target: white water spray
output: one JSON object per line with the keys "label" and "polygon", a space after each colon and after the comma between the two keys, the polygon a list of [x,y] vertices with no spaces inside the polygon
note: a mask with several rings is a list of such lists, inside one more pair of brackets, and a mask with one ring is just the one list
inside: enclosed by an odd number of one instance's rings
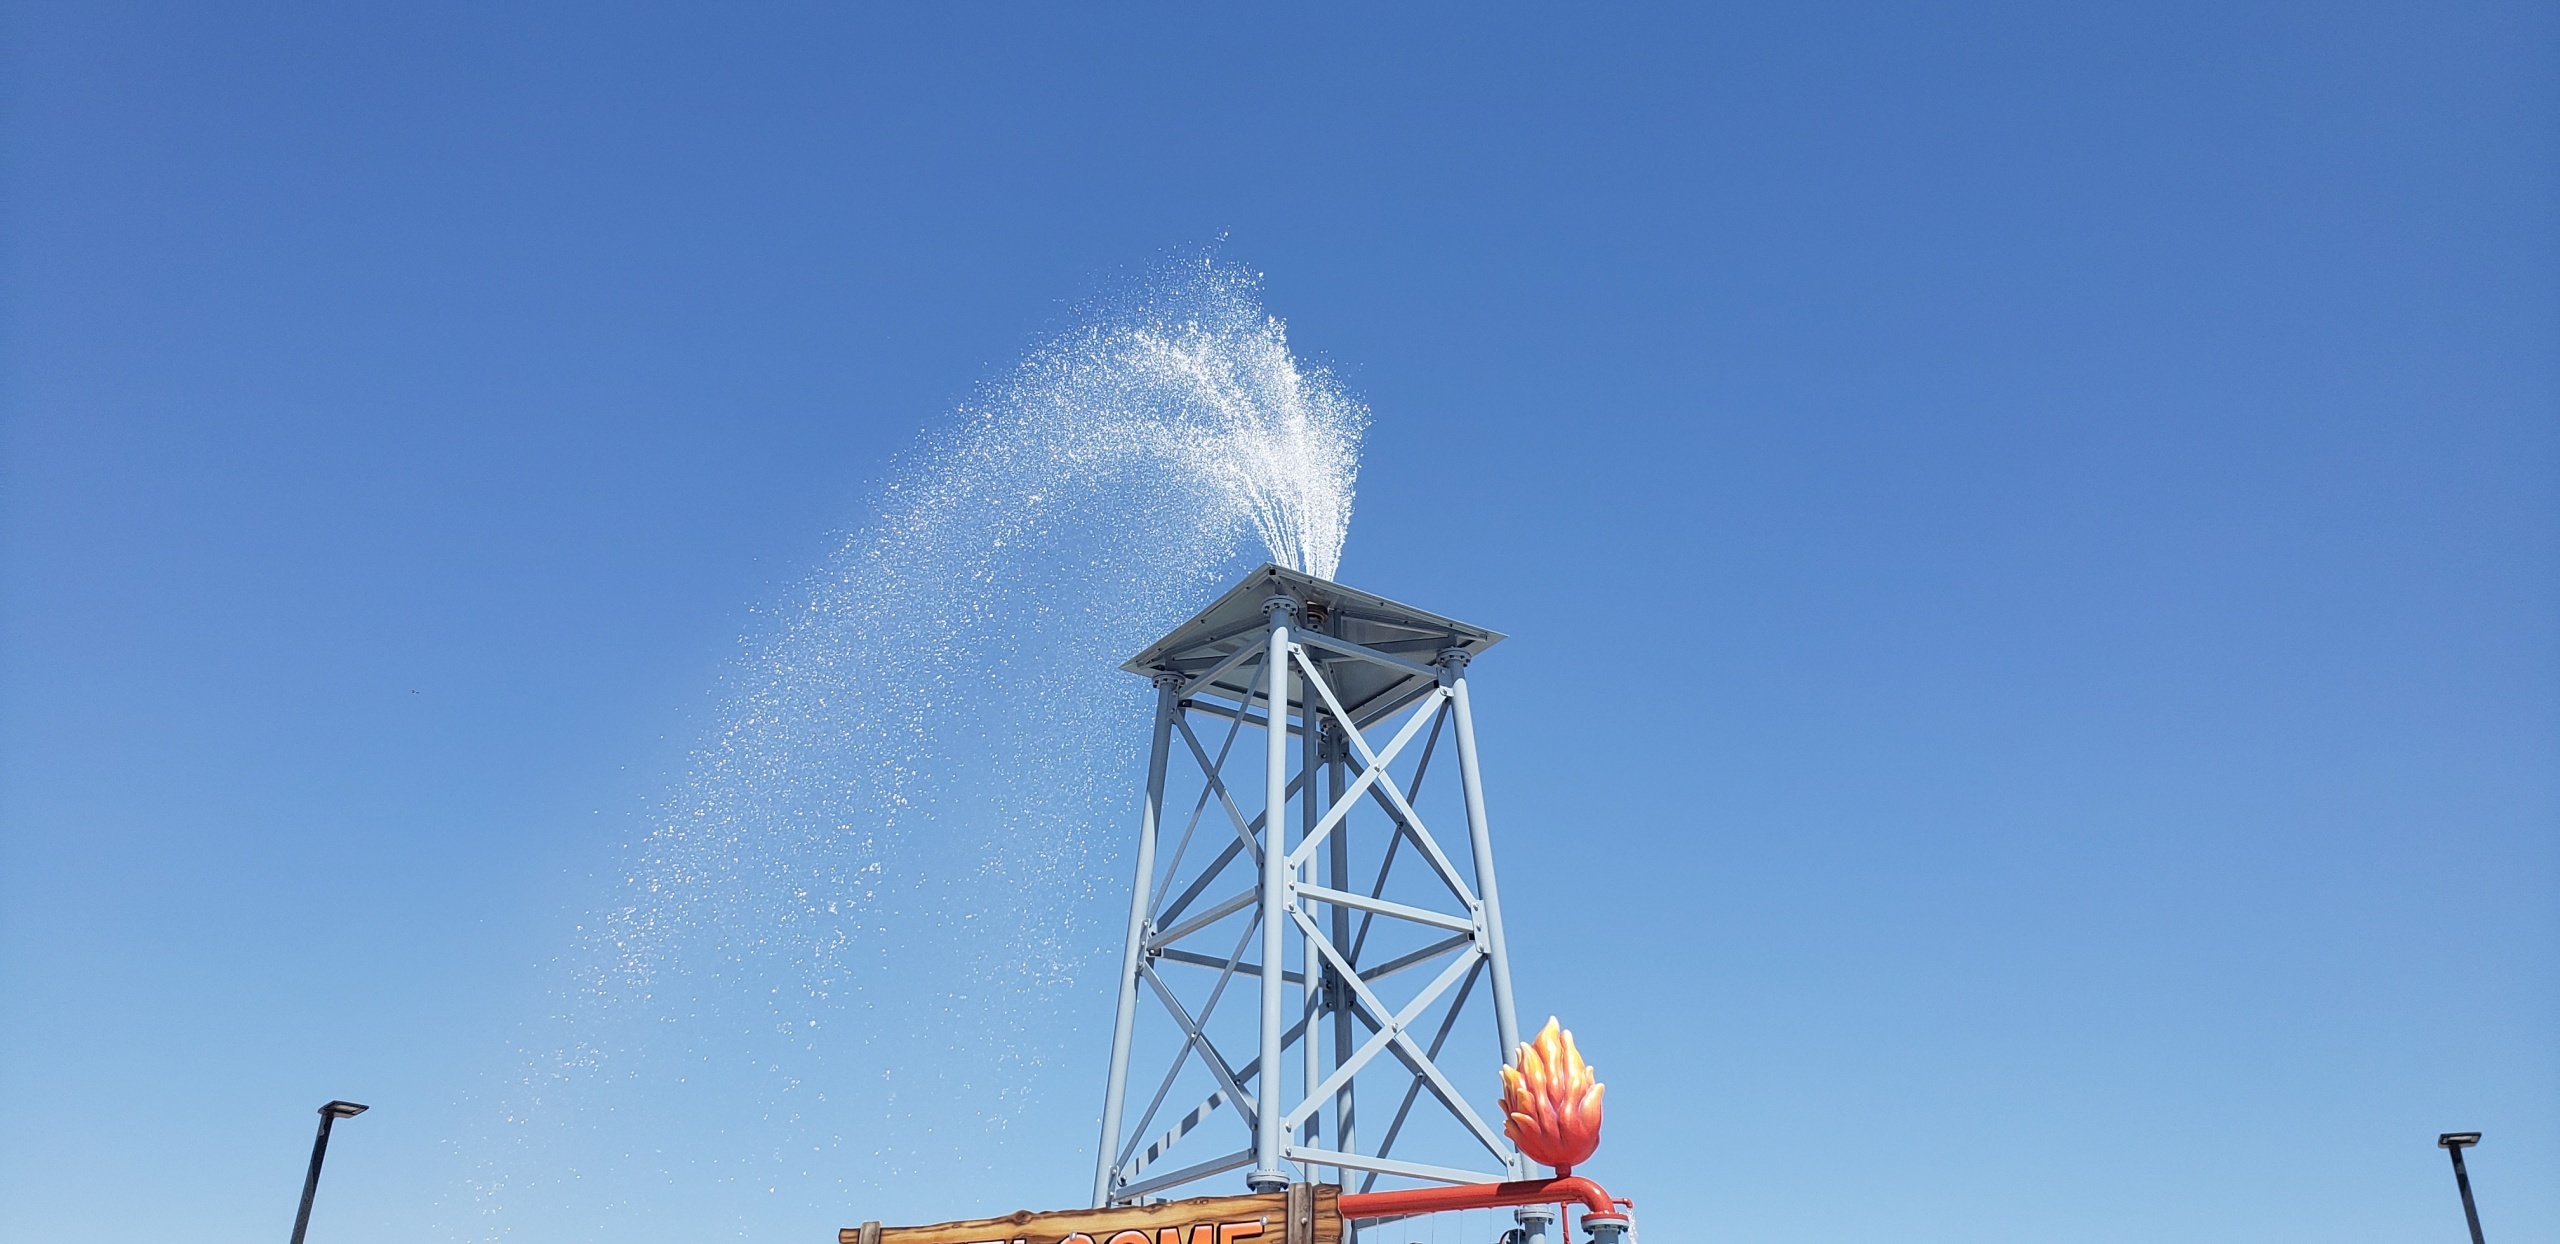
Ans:
{"label": "white water spray", "polygon": [[[1113,902],[1127,881],[1110,854],[1124,837],[1144,687],[1115,668],[1228,578],[1248,531],[1282,564],[1331,578],[1344,545],[1366,412],[1323,372],[1299,364],[1249,276],[1207,260],[1179,264],[1043,347],[894,472],[876,513],[766,626],[727,687],[716,729],[630,856],[620,899],[583,922],[561,1007],[508,1094],[506,1129],[479,1159],[470,1235],[586,1238],[644,1223],[650,1236],[743,1229],[786,1207],[834,1206],[943,1173],[983,1174],[1045,1088],[1040,1073],[1055,1055],[1091,1056],[1077,1035],[1107,1024],[1109,1001],[1070,987],[1110,952]],[[1067,1115],[1084,1118],[1086,1078],[1072,1076]]]}

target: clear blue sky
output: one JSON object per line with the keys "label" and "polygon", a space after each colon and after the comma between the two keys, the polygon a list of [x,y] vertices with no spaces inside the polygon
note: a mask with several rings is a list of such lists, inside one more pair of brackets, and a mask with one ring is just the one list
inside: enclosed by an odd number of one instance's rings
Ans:
{"label": "clear blue sky", "polygon": [[[0,476],[0,1237],[274,1241],[288,1229],[316,1103],[340,1095],[377,1106],[341,1128],[313,1239],[417,1240],[426,1179],[615,853],[688,744],[740,632],[823,554],[900,451],[1115,273],[1207,245],[1267,273],[1268,305],[1376,411],[1344,579],[1516,635],[1477,670],[1497,821],[1524,999],[1568,1015],[1613,1085],[1599,1174],[1643,1204],[1656,1241],[2448,1241],[2462,1236],[2438,1131],[2486,1131],[2472,1166],[2493,1240],[2560,1236],[2560,18],[2541,4],[1628,8],[944,7],[922,16],[811,8],[22,4],[6,14],[5,476]],[[1021,1156],[1017,1182],[920,1184],[952,1217],[1078,1199],[1103,1048],[1053,1073],[1058,1153]]]}

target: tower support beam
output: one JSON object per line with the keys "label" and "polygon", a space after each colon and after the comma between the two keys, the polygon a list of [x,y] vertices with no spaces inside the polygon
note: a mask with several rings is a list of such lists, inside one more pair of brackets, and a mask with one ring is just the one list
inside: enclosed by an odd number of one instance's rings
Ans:
{"label": "tower support beam", "polygon": [[1266,969],[1260,976],[1260,1015],[1263,1076],[1258,1085],[1258,1106],[1255,1122],[1255,1167],[1247,1182],[1257,1192],[1283,1191],[1291,1180],[1281,1161],[1284,1147],[1281,1059],[1285,984],[1280,967],[1285,957],[1292,869],[1280,826],[1287,803],[1289,766],[1287,720],[1291,679],[1290,624],[1297,612],[1295,599],[1276,595],[1263,604],[1268,630],[1264,672],[1268,708],[1261,886],[1262,959]]}
{"label": "tower support beam", "polygon": [[1109,1204],[1111,1170],[1120,1135],[1128,1066],[1136,1018],[1139,974],[1148,937],[1158,828],[1181,678],[1163,673],[1154,679],[1158,692],[1146,789],[1142,803],[1132,899],[1119,990],[1093,1197],[1096,1209]]}
{"label": "tower support beam", "polygon": [[1502,1056],[1507,1059],[1520,1041],[1503,925],[1466,670],[1470,657],[1465,650],[1452,648],[1441,653],[1441,678],[1450,689],[1454,705],[1455,731],[1462,786],[1476,874],[1478,898],[1485,908],[1497,1034]]}

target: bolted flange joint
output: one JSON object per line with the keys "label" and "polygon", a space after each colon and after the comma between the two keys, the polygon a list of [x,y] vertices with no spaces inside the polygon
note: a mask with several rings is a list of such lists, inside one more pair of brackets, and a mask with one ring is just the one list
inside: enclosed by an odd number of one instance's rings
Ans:
{"label": "bolted flange joint", "polygon": [[1439,650],[1434,663],[1439,672],[1439,682],[1446,687],[1460,677],[1471,659],[1471,654],[1463,646],[1453,646]]}
{"label": "bolted flange joint", "polygon": [[1515,1230],[1505,1233],[1505,1238],[1515,1240],[1517,1244],[1550,1244],[1550,1231],[1555,1218],[1555,1212],[1552,1207],[1544,1205],[1528,1205],[1515,1209],[1514,1218],[1519,1225]]}
{"label": "bolted flange joint", "polygon": [[1624,1244],[1631,1225],[1630,1218],[1622,1214],[1586,1214],[1581,1221],[1590,1232],[1590,1244]]}
{"label": "bolted flange joint", "polygon": [[1293,623],[1301,614],[1301,604],[1293,597],[1283,594],[1276,594],[1264,600],[1263,605],[1267,625],[1276,623],[1280,615],[1285,613]]}

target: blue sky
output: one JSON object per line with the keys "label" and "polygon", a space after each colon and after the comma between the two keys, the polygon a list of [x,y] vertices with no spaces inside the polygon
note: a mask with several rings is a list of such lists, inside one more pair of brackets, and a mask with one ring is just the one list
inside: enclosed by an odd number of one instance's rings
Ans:
{"label": "blue sky", "polygon": [[[2472,1168],[2493,1236],[2560,1232],[2560,176],[2555,15],[2528,4],[1901,8],[829,8],[146,6],[18,5],[6,16],[5,449],[0,500],[0,1185],[14,1239],[271,1239],[288,1228],[315,1104],[338,1095],[377,1106],[341,1128],[312,1238],[420,1239],[430,1176],[642,811],[680,764],[741,635],[862,516],[891,459],[1117,274],[1206,247],[1265,273],[1268,307],[1375,412],[1344,580],[1512,633],[1476,672],[1500,846],[1524,1007],[1565,1014],[1613,1085],[1599,1173],[1672,1238],[1973,1241],[2461,1238],[2438,1131],[2483,1130]],[[1054,1070],[1007,1181],[923,1178],[885,1218],[961,1216],[1079,1198],[1103,1045],[1082,1011],[1090,1064]],[[775,1214],[750,1239],[834,1229]]]}

